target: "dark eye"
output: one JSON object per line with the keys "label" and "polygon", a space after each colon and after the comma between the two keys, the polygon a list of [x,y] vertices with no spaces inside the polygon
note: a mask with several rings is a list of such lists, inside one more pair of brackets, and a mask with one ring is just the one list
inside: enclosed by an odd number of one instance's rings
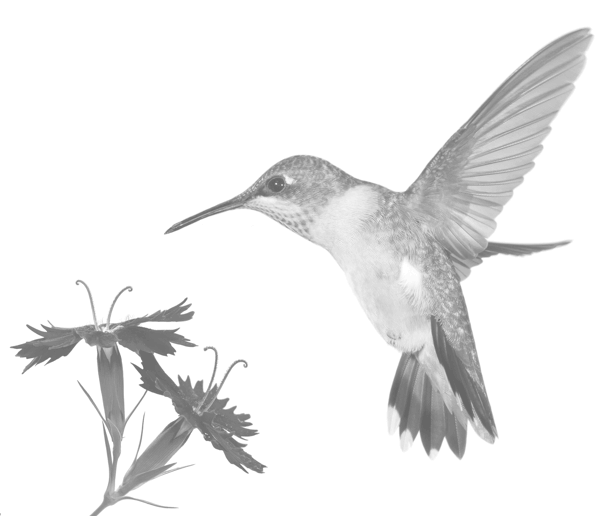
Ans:
{"label": "dark eye", "polygon": [[286,183],[283,177],[277,176],[278,177],[273,177],[268,180],[266,184],[267,187],[271,192],[276,193],[280,192],[285,188],[286,184]]}

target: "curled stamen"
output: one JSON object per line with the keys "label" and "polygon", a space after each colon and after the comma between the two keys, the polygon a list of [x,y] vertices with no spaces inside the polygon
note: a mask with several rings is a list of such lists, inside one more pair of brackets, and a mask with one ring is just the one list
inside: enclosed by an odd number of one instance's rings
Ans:
{"label": "curled stamen", "polygon": [[198,408],[202,407],[206,400],[212,387],[216,372],[218,363],[218,354],[217,349],[212,346],[208,346],[204,348],[204,352],[211,348],[215,355],[215,359],[214,366],[211,378],[206,390],[205,394],[198,404]]}
{"label": "curled stamen", "polygon": [[106,328],[107,332],[110,328],[110,321],[113,309],[116,303],[116,302],[122,293],[127,290],[127,291],[132,293],[133,289],[131,286],[127,286],[120,291],[115,298],[110,308],[107,319]]}
{"label": "curled stamen", "polygon": [[215,359],[214,366],[211,378],[207,388],[207,392],[211,389],[215,376],[218,364],[218,354],[217,349],[212,346],[208,346],[204,348],[204,352],[210,349],[214,352],[215,356]]}
{"label": "curled stamen", "polygon": [[86,289],[88,293],[92,311],[94,322],[95,330],[100,331],[99,325],[98,324],[93,300],[91,292],[88,286],[85,282],[81,280],[77,280],[75,285],[79,285],[82,284]]}
{"label": "curled stamen", "polygon": [[217,389],[216,392],[209,401],[206,406],[201,405],[200,407],[202,412],[204,412],[210,408],[213,403],[217,398],[218,395],[226,380],[234,366],[238,364],[238,363],[242,363],[246,369],[248,367],[248,363],[243,359],[239,359],[232,363],[228,369],[225,375]]}

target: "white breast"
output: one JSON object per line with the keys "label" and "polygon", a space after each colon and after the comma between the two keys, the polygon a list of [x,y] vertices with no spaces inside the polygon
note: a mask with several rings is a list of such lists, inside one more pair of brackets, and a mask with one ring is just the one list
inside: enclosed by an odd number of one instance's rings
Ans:
{"label": "white breast", "polygon": [[332,200],[318,216],[311,230],[311,240],[329,250],[346,274],[349,284],[371,322],[386,342],[403,351],[418,351],[430,337],[430,324],[419,308],[424,298],[422,287],[422,273],[406,259],[400,261],[386,235],[376,233],[365,224],[377,213],[379,194],[371,185],[360,185],[349,190],[343,195]]}
{"label": "white breast", "polygon": [[356,255],[365,237],[365,224],[378,210],[379,193],[370,185],[363,184],[351,188],[341,195],[332,199],[319,212],[310,230],[310,237],[312,241],[330,251],[345,271],[345,264]]}

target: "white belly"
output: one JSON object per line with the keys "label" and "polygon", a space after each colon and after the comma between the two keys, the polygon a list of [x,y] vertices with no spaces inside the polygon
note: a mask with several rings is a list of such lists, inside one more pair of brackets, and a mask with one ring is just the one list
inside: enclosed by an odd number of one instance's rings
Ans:
{"label": "white belly", "polygon": [[368,228],[365,223],[374,219],[379,208],[379,193],[373,185],[363,184],[352,188],[339,197],[334,198],[320,213],[311,230],[310,239],[330,252],[345,272],[350,285],[371,322],[386,342],[403,351],[418,351],[430,340],[430,320],[425,314],[422,297],[422,274],[406,260],[400,261],[390,244],[387,232],[378,233],[372,226]]}
{"label": "white belly", "polygon": [[363,309],[374,326],[386,342],[402,351],[414,352],[422,349],[425,344],[431,340],[430,318],[416,310],[415,301],[400,282],[388,277],[379,278],[377,273],[361,274],[354,270],[347,272],[347,278]]}

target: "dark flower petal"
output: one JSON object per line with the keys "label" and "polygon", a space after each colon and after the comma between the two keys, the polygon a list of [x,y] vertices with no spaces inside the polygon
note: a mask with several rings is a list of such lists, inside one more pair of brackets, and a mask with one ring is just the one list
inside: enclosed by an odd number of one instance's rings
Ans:
{"label": "dark flower petal", "polygon": [[189,376],[185,381],[179,375],[178,377],[179,389],[181,394],[184,399],[194,402],[197,398],[196,394],[193,389],[191,381]]}
{"label": "dark flower petal", "polygon": [[30,363],[25,367],[23,373],[33,366],[45,362],[50,363],[69,354],[82,337],[78,333],[79,328],[57,328],[59,327],[41,325],[44,330],[39,330],[27,325],[28,328],[42,338],[11,347],[19,350],[16,356],[25,358],[32,359]]}
{"label": "dark flower petal", "polygon": [[236,405],[226,410],[218,411],[214,420],[214,425],[238,437],[243,438],[249,437],[258,434],[257,430],[248,428],[252,423],[248,422],[250,415],[246,414],[235,414]]}
{"label": "dark flower petal", "polygon": [[[251,418],[249,414],[235,414],[236,406],[226,409],[224,409],[230,398],[219,399],[217,397],[211,406],[211,411],[215,411],[215,417],[212,423],[218,427],[233,434],[237,437],[243,438],[255,435],[259,432],[254,429],[245,428],[253,424],[247,421]],[[202,381],[195,384],[194,392],[199,399],[202,399],[205,395]],[[216,386],[214,386],[211,393],[207,398],[213,398]],[[180,381],[180,389],[182,389],[182,381]]]}
{"label": "dark flower petal", "polygon": [[164,395],[170,397],[179,395],[177,385],[171,380],[160,366],[154,356],[149,353],[141,352],[140,356],[142,360],[142,369],[134,364],[133,365],[140,374],[142,381],[141,387],[149,391],[160,395]]}
{"label": "dark flower petal", "polygon": [[183,305],[187,300],[187,298],[181,302],[168,310],[158,311],[153,314],[119,323],[120,326],[129,327],[138,325],[147,322],[175,322],[186,321],[192,319],[194,312],[183,313],[191,306],[191,304]]}
{"label": "dark flower petal", "polygon": [[157,353],[163,355],[174,354],[175,350],[171,345],[171,343],[191,347],[197,346],[181,335],[177,334],[177,330],[159,330],[136,326],[130,326],[122,328],[116,328],[114,332],[120,344],[135,352]]}
{"label": "dark flower petal", "polygon": [[263,473],[263,470],[266,466],[254,459],[250,454],[243,450],[246,445],[238,442],[229,434],[218,430],[214,422],[208,423],[203,420],[203,416],[199,416],[194,413],[195,425],[203,434],[205,439],[210,441],[214,448],[222,451],[230,463],[238,467],[246,473],[245,467],[259,473]]}

